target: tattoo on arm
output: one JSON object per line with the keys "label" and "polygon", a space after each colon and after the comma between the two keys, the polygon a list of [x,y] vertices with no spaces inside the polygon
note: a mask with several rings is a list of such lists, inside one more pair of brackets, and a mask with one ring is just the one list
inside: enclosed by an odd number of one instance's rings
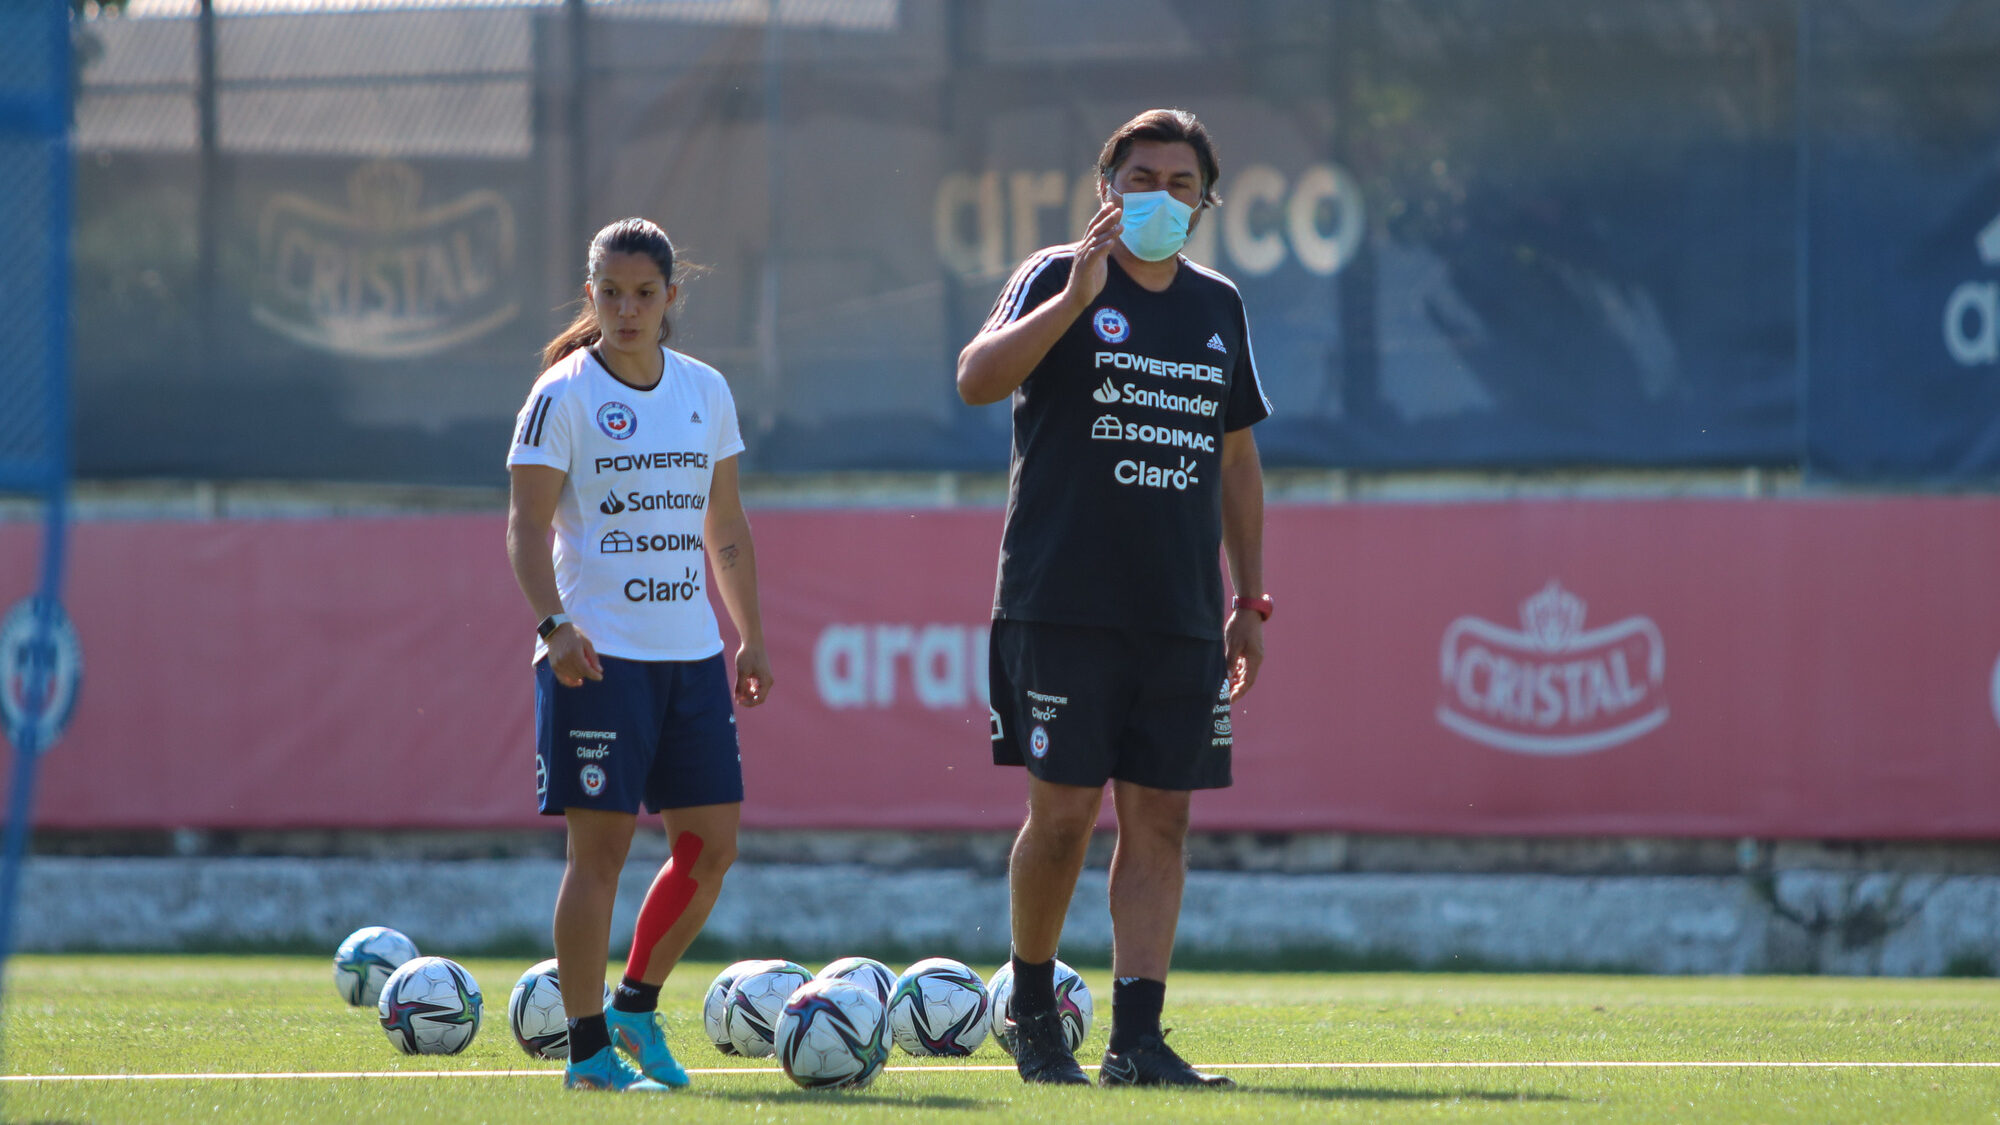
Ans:
{"label": "tattoo on arm", "polygon": [[735,543],[719,548],[718,553],[720,557],[722,569],[733,569],[740,553],[740,549]]}

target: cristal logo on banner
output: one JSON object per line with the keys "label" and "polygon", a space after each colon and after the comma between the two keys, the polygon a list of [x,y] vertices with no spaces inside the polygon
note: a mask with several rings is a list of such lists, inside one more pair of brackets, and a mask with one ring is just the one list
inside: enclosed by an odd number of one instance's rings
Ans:
{"label": "cristal logo on banner", "polygon": [[1609,749],[1641,737],[1667,722],[1664,639],[1652,619],[1636,615],[1600,628],[1585,630],[1585,602],[1553,580],[1522,603],[1520,630],[1472,616],[1460,617],[1445,630],[1440,653],[1441,697],[1435,714],[1440,724],[1463,737],[1496,749],[1533,755],[1573,755]]}
{"label": "cristal logo on banner", "polygon": [[411,164],[378,159],[359,166],[347,179],[345,201],[334,204],[314,194],[280,192],[266,200],[258,220],[258,277],[250,292],[255,321],[306,346],[332,353],[372,359],[402,359],[438,353],[483,337],[517,316],[515,214],[505,196],[483,187],[440,203],[426,203],[421,174]]}

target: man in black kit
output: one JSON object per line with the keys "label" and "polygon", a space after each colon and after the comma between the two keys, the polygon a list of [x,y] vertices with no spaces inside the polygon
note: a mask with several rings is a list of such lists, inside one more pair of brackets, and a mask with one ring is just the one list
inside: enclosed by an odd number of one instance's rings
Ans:
{"label": "man in black kit", "polygon": [[[1058,939],[1109,780],[1119,829],[1108,886],[1114,937],[1113,1029],[1098,1080],[1104,1085],[1233,1085],[1228,1078],[1196,1072],[1165,1043],[1160,1017],[1185,878],[1184,849],[1191,791],[1231,785],[1230,705],[1255,684],[1271,602],[1262,585],[1263,478],[1251,427],[1271,412],[1259,386],[1242,302],[1233,282],[1178,255],[1200,212],[1217,204],[1217,163],[1205,127],[1186,110],[1156,109],[1140,114],[1111,135],[1098,157],[1100,207],[1080,242],[1040,250],[1015,270],[988,321],[958,357],[957,386],[964,401],[979,406],[1012,396],[1013,446],[991,645],[994,760],[1030,773],[1029,812],[1010,859],[1010,888],[1019,1072],[1026,1082],[1085,1084],[1057,1018],[1052,977]],[[1236,596],[1225,625],[1218,549],[1224,551]]]}

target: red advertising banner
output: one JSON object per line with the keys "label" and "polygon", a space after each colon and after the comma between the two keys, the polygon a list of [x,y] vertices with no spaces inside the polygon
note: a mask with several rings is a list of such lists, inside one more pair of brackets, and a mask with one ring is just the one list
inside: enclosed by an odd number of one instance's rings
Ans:
{"label": "red advertising banner", "polygon": [[[1453,505],[1274,506],[1268,517],[1267,570],[1277,603],[1262,680],[1234,711],[1237,786],[1196,798],[1196,827],[1206,830],[1719,835],[1831,838],[2000,836],[2000,500],[1900,498],[1816,501],[1563,501]],[[70,735],[46,759],[37,823],[50,828],[498,827],[535,825],[529,616],[503,559],[501,519],[485,517],[87,524],[77,526],[68,601],[83,642],[87,672]],[[745,823],[765,827],[1004,829],[1020,823],[1024,777],[990,765],[985,640],[1001,515],[996,511],[767,511],[754,516],[776,685],[770,704],[739,715],[749,791]],[[29,592],[37,530],[0,527],[0,599]]]}

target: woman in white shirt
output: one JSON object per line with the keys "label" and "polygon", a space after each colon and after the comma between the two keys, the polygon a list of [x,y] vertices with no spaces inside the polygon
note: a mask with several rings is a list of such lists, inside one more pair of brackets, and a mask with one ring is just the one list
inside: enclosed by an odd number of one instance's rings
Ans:
{"label": "woman in white shirt", "polygon": [[[655,1091],[689,1082],[664,1041],[656,1011],[660,985],[703,926],[735,854],[743,787],[732,702],[753,708],[767,699],[772,682],[759,609],[754,546],[739,495],[737,455],[744,449],[728,385],[713,368],[669,348],[668,310],[677,295],[674,248],[659,226],[636,217],[608,225],[591,240],[583,311],[543,352],[544,369],[521,412],[510,451],[509,560],[539,625],[535,653],[538,799],[542,813],[566,817],[569,857],[555,911],[554,939],[571,1043],[565,1083],[570,1088]],[[642,904],[626,969],[608,1013],[601,996],[616,888],[642,804],[661,815],[672,850]],[[732,684],[706,586],[712,578],[739,637]]]}

